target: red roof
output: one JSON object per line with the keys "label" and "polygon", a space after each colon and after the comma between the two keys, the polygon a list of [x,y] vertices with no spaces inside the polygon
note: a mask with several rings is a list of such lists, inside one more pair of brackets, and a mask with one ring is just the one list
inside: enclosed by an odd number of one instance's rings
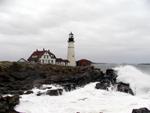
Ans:
{"label": "red roof", "polygon": [[33,52],[29,58],[28,57],[28,61],[33,61],[38,62],[38,61],[44,54],[44,53],[48,52],[46,53],[50,53],[49,54],[52,58],[56,58],[56,56],[48,50],[44,50],[44,49],[41,51],[37,50]]}
{"label": "red roof", "polygon": [[44,51],[34,51],[31,56],[36,56],[40,57],[46,52]]}
{"label": "red roof", "polygon": [[85,59],[81,59],[76,62],[84,62],[82,61],[89,62],[93,63],[89,60]]}
{"label": "red roof", "polygon": [[90,60],[84,59],[79,60],[77,62],[77,66],[86,66],[91,65],[92,62]]}

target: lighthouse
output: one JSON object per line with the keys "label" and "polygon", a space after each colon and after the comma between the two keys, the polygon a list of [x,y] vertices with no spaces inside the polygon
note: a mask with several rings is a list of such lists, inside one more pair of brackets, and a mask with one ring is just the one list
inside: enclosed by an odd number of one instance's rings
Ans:
{"label": "lighthouse", "polygon": [[68,45],[68,54],[67,58],[69,62],[68,66],[76,66],[75,55],[75,51],[74,42],[75,44],[74,38],[74,34],[72,32],[69,34]]}

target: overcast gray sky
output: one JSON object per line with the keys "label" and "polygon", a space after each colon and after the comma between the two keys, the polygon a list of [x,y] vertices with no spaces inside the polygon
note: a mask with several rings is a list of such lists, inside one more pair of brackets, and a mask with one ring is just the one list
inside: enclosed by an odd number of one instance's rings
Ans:
{"label": "overcast gray sky", "polygon": [[49,49],[58,57],[66,58],[67,52],[67,43],[68,35],[71,31],[74,33],[76,42],[75,44],[76,48],[76,59],[85,58],[89,59],[96,62],[114,62],[119,63],[123,62],[133,63],[146,62],[150,62],[150,0],[0,0],[0,60],[17,60],[21,57],[28,58],[33,51],[37,49],[43,49],[41,48]]}

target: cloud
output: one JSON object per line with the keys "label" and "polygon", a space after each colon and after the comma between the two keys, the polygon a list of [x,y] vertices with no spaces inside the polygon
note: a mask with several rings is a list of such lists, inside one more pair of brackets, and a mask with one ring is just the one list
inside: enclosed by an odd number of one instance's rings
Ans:
{"label": "cloud", "polygon": [[[76,53],[77,59],[84,58],[88,58],[98,62],[149,62],[148,56],[150,55],[148,51],[149,44],[150,40],[149,38],[150,34],[149,30],[150,28],[150,23],[149,21],[150,17],[149,0],[83,0],[78,1],[72,0],[12,0],[0,0],[0,41],[0,47],[1,53],[0,60],[16,60],[21,57],[26,57],[30,56],[31,52],[37,48],[47,48],[51,49],[59,57],[66,57],[67,49],[67,40],[69,32],[73,31],[75,35],[76,45]],[[15,52],[9,52],[10,50]]]}

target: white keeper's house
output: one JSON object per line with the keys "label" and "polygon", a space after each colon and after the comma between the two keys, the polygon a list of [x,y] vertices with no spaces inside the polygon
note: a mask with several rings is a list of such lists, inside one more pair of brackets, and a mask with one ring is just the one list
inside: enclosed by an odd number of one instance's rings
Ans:
{"label": "white keeper's house", "polygon": [[34,51],[28,59],[29,62],[31,63],[35,63],[48,64],[56,64],[56,56],[51,52],[49,51],[51,50],[44,50],[46,49],[41,50],[41,51],[37,49],[38,50]]}
{"label": "white keeper's house", "polygon": [[56,58],[56,56],[51,52],[49,51],[51,50],[44,50],[46,49],[40,50],[36,49],[38,50],[34,51],[28,59],[29,62],[32,63],[48,64],[53,64],[67,66],[69,62],[70,61],[60,58]]}

